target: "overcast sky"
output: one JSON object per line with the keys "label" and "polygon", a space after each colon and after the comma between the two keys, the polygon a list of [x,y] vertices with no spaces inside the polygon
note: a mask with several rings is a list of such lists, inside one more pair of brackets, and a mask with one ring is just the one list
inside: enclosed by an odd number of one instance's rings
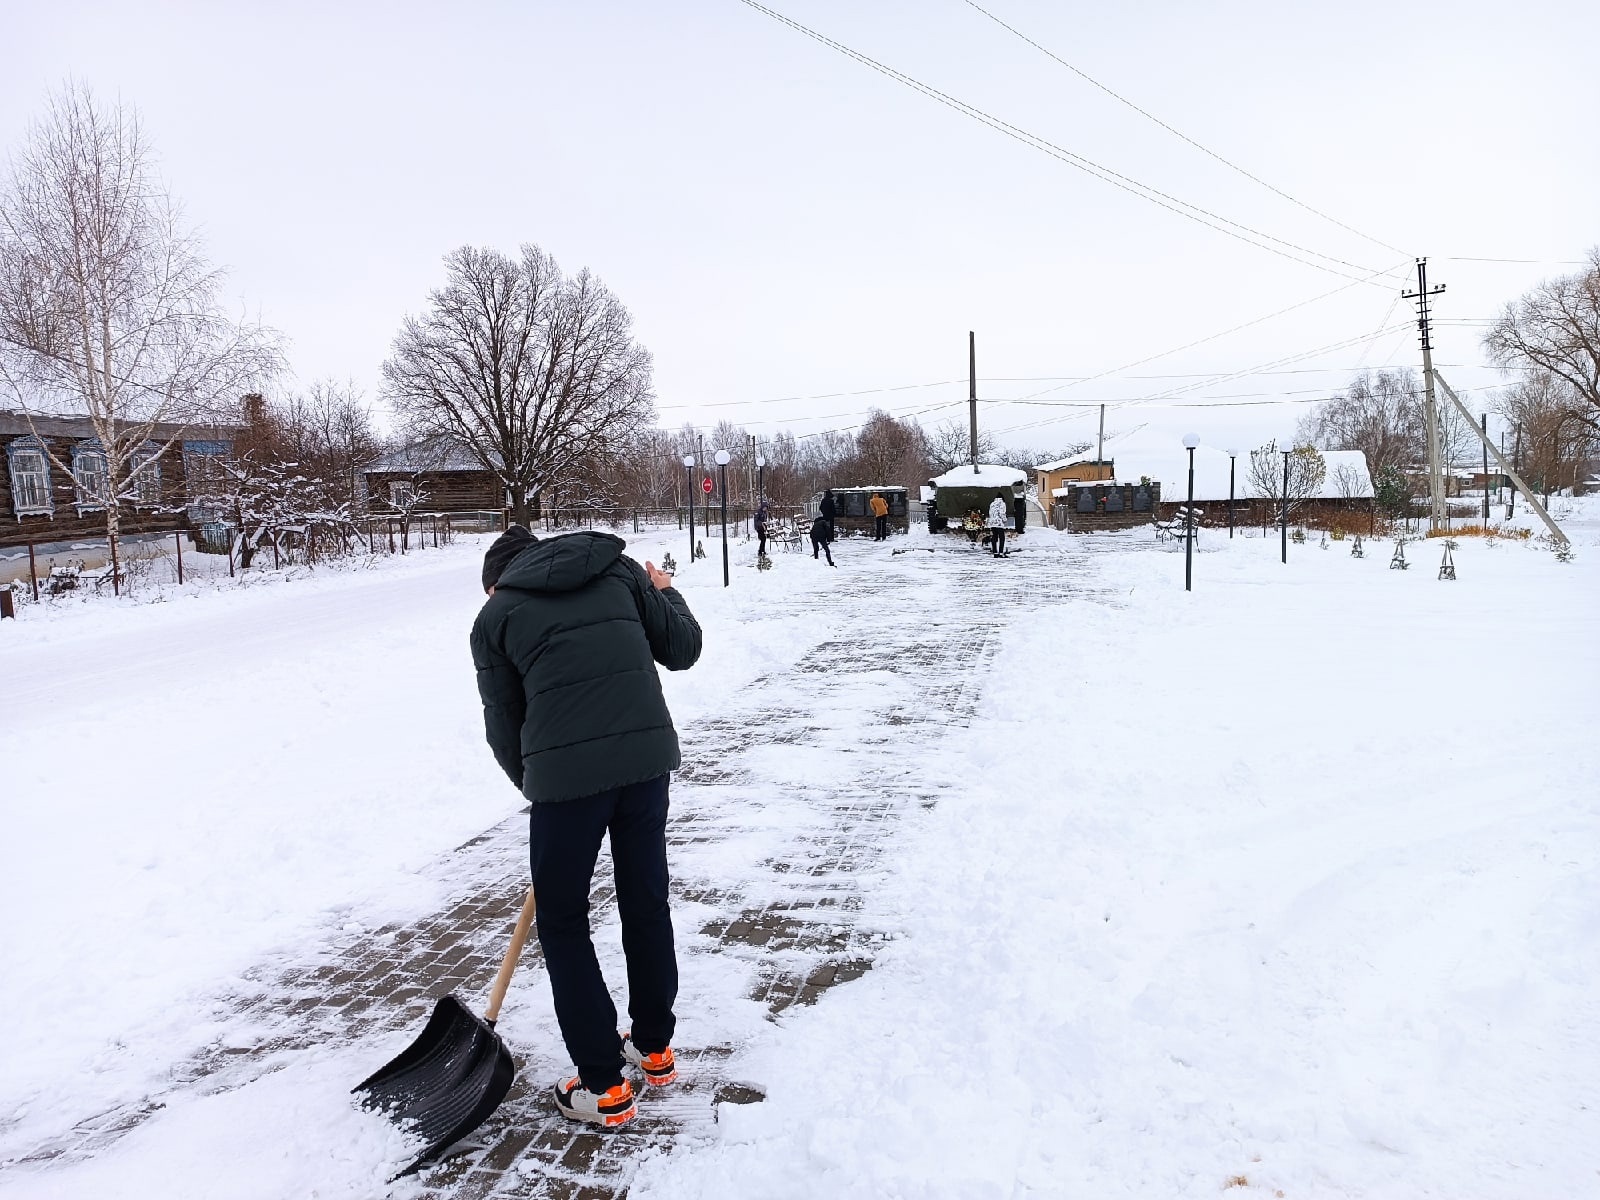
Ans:
{"label": "overcast sky", "polygon": [[[627,303],[654,358],[661,423],[739,421],[758,433],[849,427],[873,404],[933,424],[965,417],[968,330],[976,330],[983,424],[1041,452],[1093,435],[1098,401],[1115,401],[1107,429],[1196,430],[1211,445],[1287,435],[1305,404],[1238,405],[1241,400],[1299,401],[1342,384],[1355,368],[1418,363],[1414,310],[1397,296],[1419,254],[1448,290],[1437,304],[1436,361],[1458,389],[1490,386],[1475,323],[1600,240],[1600,80],[1593,68],[1600,4],[1466,0],[1103,4],[984,0],[984,8],[1060,59],[1291,198],[1273,193],[1127,107],[963,1],[772,0],[783,15],[1030,135],[1253,231],[1301,262],[1258,248],[1115,187],[877,72],[736,0],[537,3],[4,3],[0,143],[16,147],[47,91],[73,76],[140,109],[166,179],[228,274],[234,298],[286,334],[296,379],[352,378],[371,395],[396,327],[442,280],[441,256],[457,245],[543,245],[569,270],[589,266]],[[1292,311],[1218,338],[1211,336],[1317,297]]]}

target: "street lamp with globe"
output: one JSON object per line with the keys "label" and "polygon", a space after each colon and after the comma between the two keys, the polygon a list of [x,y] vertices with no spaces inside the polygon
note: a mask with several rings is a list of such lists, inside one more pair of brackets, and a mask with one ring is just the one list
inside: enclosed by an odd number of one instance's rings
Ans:
{"label": "street lamp with globe", "polygon": [[724,573],[724,587],[729,586],[730,581],[728,544],[727,537],[727,477],[726,468],[731,459],[729,451],[725,449],[719,449],[714,456],[719,467],[721,500],[721,519],[722,553]]}
{"label": "street lamp with globe", "polygon": [[1198,436],[1191,433],[1183,437],[1183,443],[1188,453],[1188,495],[1185,519],[1185,584],[1186,592],[1192,590],[1192,565],[1194,534],[1194,454],[1199,442]]}
{"label": "street lamp with globe", "polygon": [[1230,447],[1226,452],[1230,459],[1230,477],[1228,511],[1228,518],[1229,536],[1231,540],[1234,536],[1235,478],[1235,465],[1238,451],[1236,447]]}
{"label": "street lamp with globe", "polygon": [[688,561],[691,565],[695,558],[694,554],[695,504],[694,496],[695,486],[693,469],[696,461],[694,455],[685,455],[682,461],[686,469],[688,499],[690,550]]}

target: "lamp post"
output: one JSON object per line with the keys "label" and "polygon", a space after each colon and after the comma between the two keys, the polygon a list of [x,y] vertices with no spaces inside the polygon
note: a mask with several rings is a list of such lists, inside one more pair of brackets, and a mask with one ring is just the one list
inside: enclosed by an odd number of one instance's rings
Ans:
{"label": "lamp post", "polygon": [[727,480],[726,469],[731,457],[729,450],[721,449],[716,452],[715,458],[719,467],[721,498],[721,520],[722,554],[724,573],[724,586],[728,587],[730,582],[729,563],[729,554],[727,536]]}
{"label": "lamp post", "polygon": [[1199,437],[1192,433],[1183,437],[1183,444],[1188,452],[1188,494],[1185,521],[1185,591],[1192,591],[1192,565],[1194,530],[1194,456]]}
{"label": "lamp post", "polygon": [[766,462],[764,456],[758,454],[755,461],[758,469],[758,482],[759,504],[764,504],[764,469]]}
{"label": "lamp post", "polygon": [[1235,469],[1237,453],[1237,448],[1229,448],[1227,452],[1230,459],[1230,477],[1228,511],[1228,526],[1230,539],[1234,538],[1235,478]]}
{"label": "lamp post", "polygon": [[1281,452],[1283,456],[1282,488],[1280,510],[1281,538],[1281,562],[1287,564],[1287,545],[1288,541],[1287,524],[1288,511],[1289,465],[1291,450],[1286,450]]}
{"label": "lamp post", "polygon": [[690,550],[687,562],[691,565],[694,561],[695,528],[694,523],[695,519],[694,500],[695,484],[694,475],[695,458],[693,454],[684,456],[683,463],[686,469],[687,495],[689,514],[689,530]]}

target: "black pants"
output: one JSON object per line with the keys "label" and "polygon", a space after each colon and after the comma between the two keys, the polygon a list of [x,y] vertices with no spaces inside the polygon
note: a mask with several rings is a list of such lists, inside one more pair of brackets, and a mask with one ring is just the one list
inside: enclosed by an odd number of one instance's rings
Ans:
{"label": "black pants", "polygon": [[532,804],[530,815],[530,860],[537,907],[537,928],[564,1042],[586,1089],[600,1093],[621,1082],[622,1057],[616,1010],[599,967],[591,938],[589,904],[592,877],[602,839],[609,830],[628,979],[629,1011],[634,1042],[645,1053],[657,1053],[669,1044],[675,1028],[673,1007],[679,983],[669,906],[665,835],[669,777],[664,777],[570,801]]}
{"label": "black pants", "polygon": [[764,556],[766,552],[767,534],[764,528],[757,530],[758,542],[758,556]]}
{"label": "black pants", "polygon": [[888,533],[888,516],[875,516],[875,540],[886,540]]}
{"label": "black pants", "polygon": [[825,541],[820,541],[814,537],[811,540],[814,559],[818,557],[819,548],[824,555],[826,555],[828,563],[832,566],[833,562],[831,555],[830,543]]}
{"label": "black pants", "polygon": [[991,551],[996,557],[1005,554],[1006,531],[1004,527],[998,527],[991,530],[992,536]]}

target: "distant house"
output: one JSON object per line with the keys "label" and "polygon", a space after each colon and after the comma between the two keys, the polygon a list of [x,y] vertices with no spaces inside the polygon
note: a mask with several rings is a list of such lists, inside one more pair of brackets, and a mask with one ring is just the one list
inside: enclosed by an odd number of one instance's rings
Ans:
{"label": "distant house", "polygon": [[[106,452],[87,417],[43,416],[0,410],[0,547],[34,544],[47,552],[57,543],[103,538],[109,485]],[[207,466],[216,457],[229,455],[239,430],[233,427],[196,427],[157,425],[137,456],[153,461],[134,482],[134,496],[122,498],[120,526],[131,537],[191,528],[191,515],[185,507],[193,494],[193,482],[207,474]]]}
{"label": "distant house", "polygon": [[1037,485],[1037,492],[1041,505],[1048,505],[1050,497],[1070,483],[1105,482],[1115,479],[1114,460],[1080,456],[1040,464],[1034,468]]}
{"label": "distant house", "polygon": [[[497,473],[489,470],[463,449],[424,444],[411,446],[389,453],[365,469],[363,474],[369,508],[380,515],[386,509],[411,509],[414,505],[426,512],[449,513],[503,513],[509,508],[507,493]],[[535,519],[540,514],[537,496],[529,499]]]}

